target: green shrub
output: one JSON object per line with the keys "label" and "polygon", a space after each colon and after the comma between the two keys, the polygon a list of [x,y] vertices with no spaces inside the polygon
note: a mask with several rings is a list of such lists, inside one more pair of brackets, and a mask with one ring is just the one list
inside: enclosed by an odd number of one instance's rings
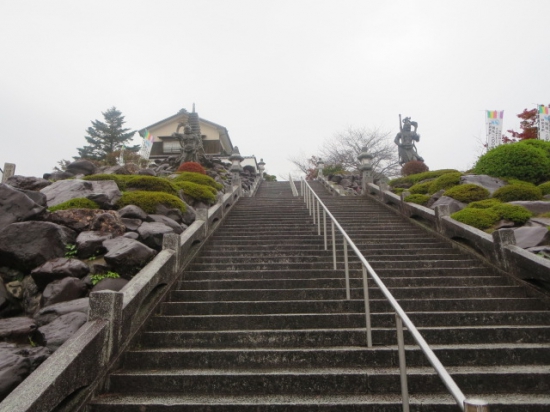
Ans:
{"label": "green shrub", "polygon": [[185,213],[186,209],[186,205],[182,200],[175,196],[162,192],[136,191],[131,191],[129,192],[123,192],[121,198],[117,201],[116,205],[118,209],[128,205],[135,205],[141,208],[147,213],[156,213],[156,209],[157,205],[161,204],[169,208],[176,208]]}
{"label": "green shrub", "polygon": [[543,149],[536,143],[518,142],[514,143],[501,145],[489,151],[478,159],[473,171],[478,174],[485,174],[496,177],[507,178],[514,178],[533,183],[539,183],[550,179],[550,158],[547,151]]}
{"label": "green shrub", "polygon": [[126,189],[126,180],[124,180],[124,177],[129,175],[104,174],[97,174],[93,175],[84,176],[81,180],[94,181],[102,181],[111,180],[115,182],[120,190],[122,191]]}
{"label": "green shrub", "polygon": [[490,198],[488,199],[482,200],[469,203],[467,207],[470,208],[483,209],[487,209],[500,204],[502,203],[501,201],[495,198]]}
{"label": "green shrub", "polygon": [[174,195],[177,195],[177,190],[169,180],[165,178],[143,175],[125,175],[103,174],[94,175],[86,176],[85,180],[95,181],[104,180],[114,180],[121,191],[133,190],[159,192],[163,192]]}
{"label": "green shrub", "polygon": [[483,187],[473,184],[460,184],[449,189],[444,192],[444,195],[452,198],[456,200],[464,203],[468,203],[482,200],[487,199],[490,195],[489,191]]}
{"label": "green shrub", "polygon": [[429,181],[417,183],[410,187],[409,190],[412,194],[427,194],[429,193],[429,189],[432,182],[432,180],[429,180]]}
{"label": "green shrub", "polygon": [[531,146],[542,150],[546,152],[547,155],[550,159],[550,142],[542,140],[536,139],[526,139],[528,140],[523,140],[518,143]]}
{"label": "green shrub", "polygon": [[329,163],[329,165],[325,165],[323,169],[323,175],[326,176],[337,174],[345,173],[345,170],[341,164],[330,165]]}
{"label": "green shrub", "polygon": [[183,190],[184,194],[194,199],[199,201],[203,201],[209,203],[214,203],[216,199],[216,195],[217,191],[213,188],[209,186],[197,184],[192,182],[186,181],[182,181],[175,183],[176,187]]}
{"label": "green shrub", "polygon": [[550,181],[548,182],[543,183],[539,185],[538,186],[538,187],[541,191],[543,196],[546,195],[550,194]]}
{"label": "green shrub", "polygon": [[404,198],[404,201],[421,205],[425,206],[430,198],[430,196],[422,194],[412,194]]}
{"label": "green shrub", "polygon": [[493,198],[499,199],[503,202],[519,201],[538,200],[542,199],[542,193],[541,189],[532,184],[525,182],[517,183],[504,186],[496,190],[493,194]]}
{"label": "green shrub", "polygon": [[491,209],[498,213],[501,219],[512,221],[516,224],[522,225],[528,221],[534,214],[523,206],[507,204],[508,203],[502,203],[495,206]]}
{"label": "green shrub", "polygon": [[178,176],[173,179],[175,183],[176,182],[187,181],[202,185],[206,185],[211,187],[217,190],[223,189],[223,185],[215,181],[212,177],[205,175],[197,173],[189,172],[184,172],[177,175]]}
{"label": "green shrub", "polygon": [[60,210],[75,209],[79,208],[86,209],[98,209],[101,207],[97,203],[89,199],[85,198],[74,198],[49,208],[47,209],[51,212],[54,212]]}
{"label": "green shrub", "polygon": [[474,227],[478,229],[483,230],[489,228],[497,222],[500,218],[499,214],[491,208],[485,209],[466,208],[454,213],[450,217],[460,222]]}
{"label": "green shrub", "polygon": [[459,172],[450,172],[452,173],[447,173],[440,176],[430,183],[429,193],[433,194],[443,189],[449,189],[454,186],[460,184],[460,177],[463,175]]}
{"label": "green shrub", "polygon": [[456,173],[458,170],[450,169],[441,169],[443,170],[429,171],[425,172],[411,175],[391,180],[388,184],[393,188],[410,188],[411,186],[424,180],[437,178],[445,174],[450,173]]}

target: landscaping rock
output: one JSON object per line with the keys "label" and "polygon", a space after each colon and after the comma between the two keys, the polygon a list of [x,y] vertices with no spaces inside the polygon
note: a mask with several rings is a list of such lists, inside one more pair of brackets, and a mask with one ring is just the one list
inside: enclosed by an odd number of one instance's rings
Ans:
{"label": "landscaping rock", "polygon": [[40,327],[38,330],[42,336],[45,343],[45,346],[53,352],[56,350],[80,328],[87,320],[87,315],[79,312],[72,312],[61,316],[52,321],[52,322]]}
{"label": "landscaping rock", "polygon": [[528,220],[524,225],[524,227],[528,227],[537,226],[547,227],[550,226],[550,218],[534,217]]}
{"label": "landscaping rock", "polygon": [[127,231],[130,231],[135,232],[143,222],[141,219],[129,218],[121,218],[122,222],[126,228]]}
{"label": "landscaping rock", "polygon": [[168,226],[173,229],[174,233],[178,234],[182,233],[184,229],[180,223],[179,225],[176,221],[166,216],[153,214],[148,216],[155,222],[162,223]]}
{"label": "landscaping rock", "polygon": [[466,204],[458,201],[450,197],[446,196],[441,196],[437,201],[432,204],[431,208],[434,209],[438,206],[441,205],[449,205],[450,211],[452,213],[454,213],[463,209],[467,206]]}
{"label": "landscaping rock", "polygon": [[45,208],[37,204],[23,193],[8,185],[0,183],[0,230],[13,223],[32,219],[38,216],[44,212]]}
{"label": "landscaping rock", "polygon": [[48,284],[54,281],[68,277],[82,278],[87,275],[90,271],[89,267],[81,261],[76,259],[62,258],[57,258],[49,261],[31,271],[31,275],[39,290],[43,291]]}
{"label": "landscaping rock", "polygon": [[51,322],[57,318],[63,315],[74,312],[78,312],[87,315],[89,308],[89,298],[81,298],[70,301],[59,303],[53,305],[47,306],[43,308],[35,314],[34,318],[39,325],[47,324]]}
{"label": "landscaping rock", "polygon": [[528,248],[550,244],[550,235],[548,229],[545,227],[540,226],[538,227],[524,227],[526,226],[514,229],[514,233],[516,241],[516,246],[523,248]]}
{"label": "landscaping rock", "polygon": [[58,181],[51,185],[41,190],[47,197],[48,206],[51,207],[75,198],[88,198],[88,195],[101,193],[106,195],[110,199],[109,204],[113,207],[117,201],[122,196],[115,182],[110,180],[104,181],[88,181],[76,179]]}
{"label": "landscaping rock", "polygon": [[92,288],[91,292],[96,292],[104,290],[108,290],[117,291],[121,290],[129,281],[127,279],[119,278],[105,278],[99,282]]}
{"label": "landscaping rock", "polygon": [[182,223],[188,226],[192,224],[196,219],[196,212],[194,208],[189,205],[187,205],[186,211],[182,216],[181,221],[177,222]]}
{"label": "landscaping rock", "polygon": [[103,233],[99,231],[85,231],[80,233],[76,239],[77,250],[78,252],[78,256],[83,259],[86,259],[92,256],[103,254],[107,251],[106,250],[103,245],[103,241],[113,238],[113,235],[110,233]]}
{"label": "landscaping rock", "polygon": [[489,191],[492,196],[493,192],[507,184],[506,182],[498,178],[493,177],[486,175],[465,175],[460,177],[460,184],[474,184],[483,187]]}
{"label": "landscaping rock", "polygon": [[127,205],[118,211],[120,218],[139,219],[143,221],[147,220],[147,213],[145,212],[139,207],[135,205]]}
{"label": "landscaping rock", "polygon": [[103,211],[105,212],[95,215],[90,225],[90,229],[94,231],[98,231],[105,234],[109,233],[115,236],[120,236],[124,234],[126,229],[118,213],[114,211]]}
{"label": "landscaping rock", "polygon": [[97,173],[97,167],[91,162],[87,160],[78,160],[71,163],[67,165],[66,171],[75,175],[91,175]]}
{"label": "landscaping rock", "polygon": [[28,317],[12,317],[10,318],[0,319],[0,340],[8,340],[12,342],[17,342],[28,343],[30,337],[31,339],[36,332],[38,327],[36,320]]}
{"label": "landscaping rock", "polygon": [[72,300],[80,298],[86,294],[87,290],[86,284],[78,278],[72,277],[68,277],[51,282],[45,288],[42,294],[43,305],[44,307],[58,303]]}
{"label": "landscaping rock", "polygon": [[31,370],[31,360],[18,354],[19,348],[13,345],[9,345],[5,343],[0,343],[0,402],[20,383],[27,377]]}
{"label": "landscaping rock", "polygon": [[137,240],[139,239],[139,234],[136,232],[128,232],[124,234],[123,237],[130,239]]}
{"label": "landscaping rock", "polygon": [[104,257],[105,261],[119,273],[123,278],[130,279],[158,253],[156,251],[140,242],[124,237],[119,237],[102,242],[108,252]]}
{"label": "landscaping rock", "polygon": [[158,214],[166,216],[174,220],[179,223],[180,223],[191,224],[184,221],[184,215],[181,211],[181,210],[174,208],[169,208],[161,204],[157,204],[155,208],[156,210],[155,214]]}
{"label": "landscaping rock", "polygon": [[165,234],[174,233],[174,229],[167,225],[163,223],[157,222],[145,222],[139,227],[138,232],[143,242],[148,246],[158,251],[162,250],[162,239]]}
{"label": "landscaping rock", "polygon": [[13,281],[5,284],[6,290],[7,290],[9,295],[14,299],[20,300],[23,299],[23,289],[22,282],[20,281]]}
{"label": "landscaping rock", "polygon": [[23,190],[34,191],[38,191],[42,189],[47,186],[51,185],[52,183],[46,179],[34,177],[28,177],[17,175],[9,177],[6,183],[11,186],[18,189]]}
{"label": "landscaping rock", "polygon": [[75,232],[68,228],[49,222],[34,222],[29,222],[13,223],[4,228],[0,233],[0,266],[6,266],[24,271],[28,271],[41,265],[47,261],[54,258],[64,256],[65,252],[65,246],[69,243],[74,243],[76,236]]}
{"label": "landscaping rock", "polygon": [[510,203],[510,204],[522,206],[529,210],[535,214],[540,214],[548,212],[550,212],[550,202],[548,201],[513,201],[508,203]]}
{"label": "landscaping rock", "polygon": [[21,283],[22,283],[23,293],[23,307],[25,312],[28,316],[32,316],[40,309],[41,299],[41,294],[36,284],[31,276],[25,276]]}

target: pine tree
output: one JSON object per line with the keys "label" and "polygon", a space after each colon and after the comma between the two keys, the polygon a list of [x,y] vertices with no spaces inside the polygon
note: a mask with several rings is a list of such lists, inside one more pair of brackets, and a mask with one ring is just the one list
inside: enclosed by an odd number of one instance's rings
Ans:
{"label": "pine tree", "polygon": [[89,127],[86,131],[88,135],[84,137],[89,144],[81,148],[77,148],[80,158],[91,160],[104,160],[108,154],[121,149],[124,145],[126,150],[136,152],[139,150],[139,145],[126,147],[125,144],[132,139],[135,132],[127,128],[122,128],[125,122],[121,112],[113,107],[102,113],[104,117],[105,123],[98,120],[92,121],[92,127]]}

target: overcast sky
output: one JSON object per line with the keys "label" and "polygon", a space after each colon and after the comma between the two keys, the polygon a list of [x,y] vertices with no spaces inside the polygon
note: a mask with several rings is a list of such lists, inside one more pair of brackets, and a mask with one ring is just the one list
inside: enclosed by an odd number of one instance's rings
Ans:
{"label": "overcast sky", "polygon": [[416,146],[431,170],[444,168],[469,169],[481,151],[485,136],[484,110],[504,110],[504,129],[520,127],[516,114],[527,108],[550,103],[550,0],[451,1],[293,0],[213,0],[181,1],[100,0],[86,1],[0,0],[0,126],[2,133],[0,168],[6,162],[17,163],[16,175],[38,176],[51,171],[58,161],[77,155],[76,148],[85,145],[85,130],[109,108],[115,105],[125,116],[129,129],[140,129],[179,112],[182,107],[191,110],[194,101],[199,116],[227,127],[233,143],[243,154],[265,159],[267,171],[280,177],[295,171],[288,157],[315,154],[324,140],[349,127],[377,128],[389,132],[392,140],[399,128],[398,115],[409,116],[419,123],[420,142]]}

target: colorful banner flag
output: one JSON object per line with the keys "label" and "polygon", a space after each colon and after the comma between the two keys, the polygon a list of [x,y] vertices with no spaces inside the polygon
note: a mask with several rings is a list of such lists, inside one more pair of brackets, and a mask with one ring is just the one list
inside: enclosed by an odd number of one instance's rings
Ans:
{"label": "colorful banner flag", "polygon": [[140,151],[140,156],[145,159],[149,159],[153,144],[154,138],[154,136],[146,129],[143,130],[139,132],[140,135],[143,139],[142,145]]}
{"label": "colorful banner flag", "polygon": [[486,111],[486,123],[487,145],[487,149],[490,150],[495,147],[502,143],[502,133],[503,115],[504,111]]}
{"label": "colorful banner flag", "polygon": [[538,136],[540,140],[550,141],[550,109],[543,105],[538,105]]}

